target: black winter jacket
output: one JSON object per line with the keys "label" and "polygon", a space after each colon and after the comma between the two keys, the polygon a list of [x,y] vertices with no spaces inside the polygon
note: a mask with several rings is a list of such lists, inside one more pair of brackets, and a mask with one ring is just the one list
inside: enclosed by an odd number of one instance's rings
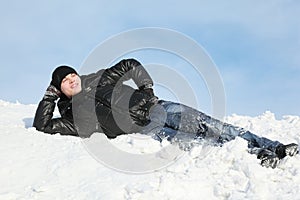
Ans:
{"label": "black winter jacket", "polygon": [[[63,135],[71,135],[83,137],[88,137],[95,132],[102,132],[106,134],[108,138],[114,138],[119,135],[136,132],[140,131],[149,121],[149,108],[156,103],[158,99],[152,94],[143,89],[153,85],[152,79],[140,63],[134,59],[127,59],[121,61],[112,67],[104,70],[100,70],[96,73],[81,76],[81,81],[82,91],[70,99],[63,95],[60,98],[57,104],[61,117],[57,118],[53,118],[53,112],[55,108],[55,98],[44,97],[40,102],[37,109],[33,125],[38,130],[43,132],[52,134],[59,133]],[[139,89],[135,89],[122,83],[129,79],[133,80]]]}

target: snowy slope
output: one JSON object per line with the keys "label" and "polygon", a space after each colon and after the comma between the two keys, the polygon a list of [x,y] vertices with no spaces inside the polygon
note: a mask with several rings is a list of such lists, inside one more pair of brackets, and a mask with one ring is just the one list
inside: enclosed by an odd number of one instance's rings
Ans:
{"label": "snowy slope", "polygon": [[[174,164],[157,172],[137,175],[118,172],[104,166],[98,162],[86,151],[80,138],[70,136],[48,135],[37,131],[30,125],[37,105],[25,105],[0,101],[0,195],[0,200],[17,199],[127,199],[200,199],[204,198],[211,199],[300,199],[300,156],[285,158],[277,169],[262,168],[255,156],[247,153],[247,145],[245,141],[239,138],[227,144],[223,147],[210,147],[209,153],[204,155],[202,147],[196,147],[191,152],[186,154]],[[296,116],[285,116],[281,119],[276,119],[271,112],[266,112],[259,117],[251,117],[234,115],[227,118],[226,121],[246,128],[257,134],[287,143],[295,142],[300,144],[300,118]],[[159,144],[155,141],[143,145],[136,142],[132,136],[120,136],[112,142],[130,151],[138,151],[142,153],[152,148],[157,149]]]}

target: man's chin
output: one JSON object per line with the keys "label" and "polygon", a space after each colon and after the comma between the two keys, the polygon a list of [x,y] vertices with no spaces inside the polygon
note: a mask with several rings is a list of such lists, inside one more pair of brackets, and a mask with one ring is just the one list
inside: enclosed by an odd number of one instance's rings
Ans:
{"label": "man's chin", "polygon": [[76,89],[74,90],[73,91],[73,95],[72,96],[79,94],[81,91],[81,89]]}

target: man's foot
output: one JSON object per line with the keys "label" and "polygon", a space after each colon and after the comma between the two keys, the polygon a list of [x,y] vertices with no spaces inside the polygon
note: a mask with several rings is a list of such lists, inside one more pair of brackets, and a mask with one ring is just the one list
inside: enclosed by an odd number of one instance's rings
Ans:
{"label": "man's foot", "polygon": [[280,159],[275,153],[267,149],[262,149],[259,153],[257,157],[257,158],[261,160],[261,165],[268,168],[269,167],[274,168],[272,169],[276,168],[279,163]]}
{"label": "man's foot", "polygon": [[299,153],[298,146],[298,144],[293,143],[291,144],[285,145],[285,149],[286,155],[291,156],[293,156]]}
{"label": "man's foot", "polygon": [[292,143],[291,144],[285,145],[281,145],[276,148],[276,151],[275,151],[279,158],[281,159],[288,155],[289,156],[293,156],[299,153],[298,146],[298,144]]}
{"label": "man's foot", "polygon": [[273,156],[270,155],[266,156],[262,158],[261,159],[261,165],[264,167],[268,167],[266,168],[270,167],[274,169],[275,168],[276,168],[280,161],[280,160],[277,156]]}

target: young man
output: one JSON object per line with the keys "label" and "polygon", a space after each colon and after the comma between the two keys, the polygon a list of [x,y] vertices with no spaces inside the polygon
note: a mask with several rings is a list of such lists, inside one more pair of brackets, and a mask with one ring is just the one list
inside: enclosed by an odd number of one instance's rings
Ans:
{"label": "young man", "polygon": [[[137,133],[137,132],[153,136],[156,140],[168,139],[171,143],[186,144],[183,149],[188,150],[192,147],[193,141],[199,141],[203,140],[208,141],[215,145],[221,145],[226,142],[231,140],[238,136],[248,141],[249,152],[257,155],[263,166],[275,168],[281,159],[288,155],[292,156],[298,153],[298,144],[292,144],[284,145],[277,141],[273,141],[256,135],[241,128],[233,126],[215,119],[197,110],[181,104],[168,101],[160,100],[154,95],[152,87],[153,83],[152,79],[142,65],[136,59],[126,59],[107,69],[104,69],[92,74],[80,76],[73,68],[66,66],[61,66],[55,69],[53,73],[51,82],[38,106],[34,120],[33,126],[38,130],[43,132],[52,134],[59,133],[63,135],[71,135],[83,137],[89,137],[95,132],[102,132],[109,138],[113,138],[123,134]],[[57,118],[53,118],[53,114],[56,104],[56,99],[60,99],[57,103],[61,117]],[[138,89],[133,88],[122,83],[130,79],[134,81]]]}

